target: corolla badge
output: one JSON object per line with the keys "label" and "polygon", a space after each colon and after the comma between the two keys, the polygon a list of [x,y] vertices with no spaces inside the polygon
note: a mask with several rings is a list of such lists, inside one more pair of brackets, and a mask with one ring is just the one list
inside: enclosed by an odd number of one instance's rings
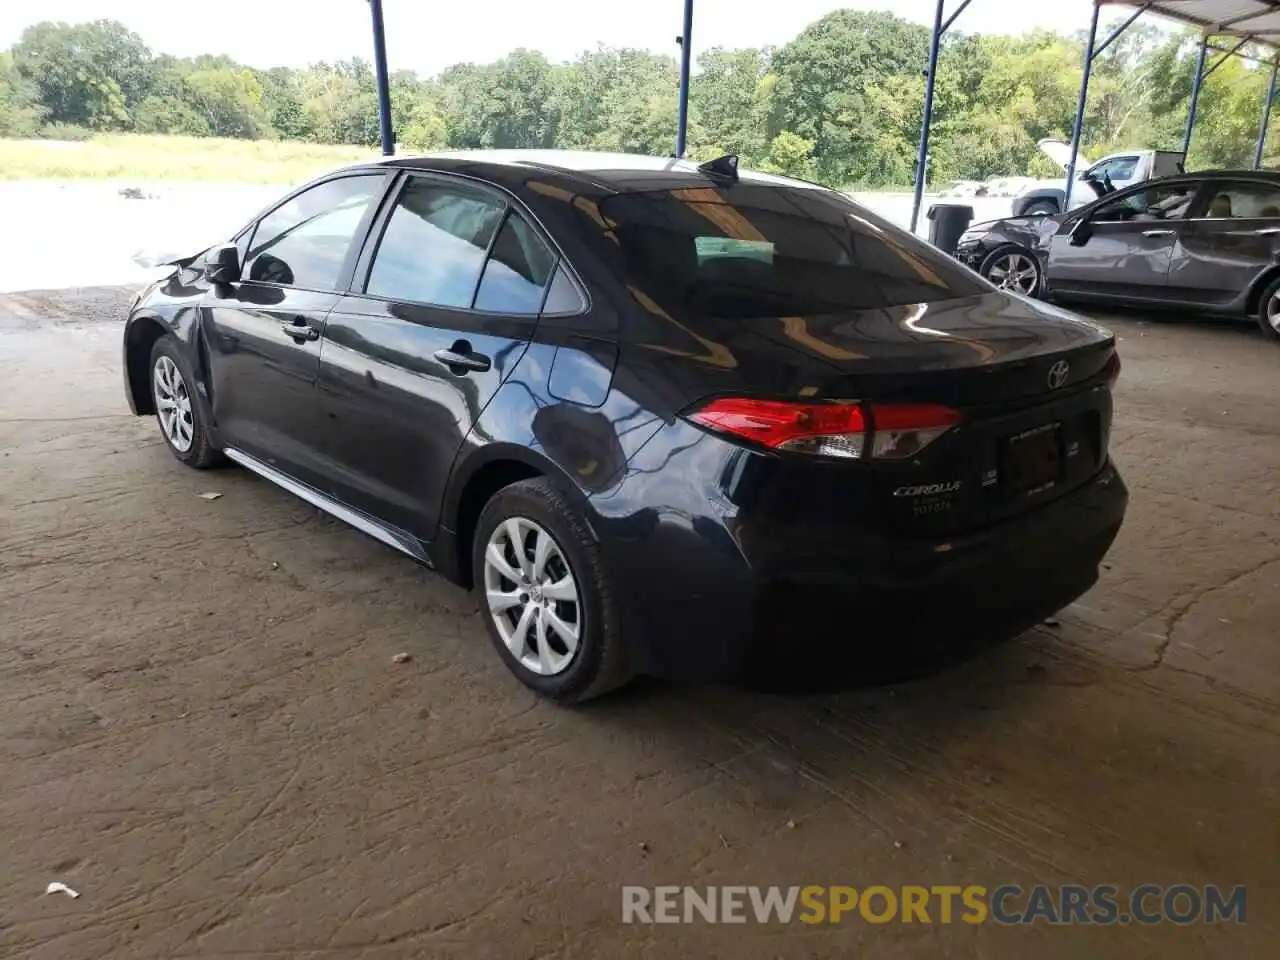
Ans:
{"label": "corolla badge", "polygon": [[1047,381],[1049,389],[1058,389],[1065,383],[1069,375],[1070,369],[1070,364],[1064,360],[1060,360],[1051,367],[1048,373]]}
{"label": "corolla badge", "polygon": [[893,491],[893,497],[909,497],[932,496],[943,494],[951,494],[960,490],[962,486],[962,481],[957,480],[921,485],[903,486]]}

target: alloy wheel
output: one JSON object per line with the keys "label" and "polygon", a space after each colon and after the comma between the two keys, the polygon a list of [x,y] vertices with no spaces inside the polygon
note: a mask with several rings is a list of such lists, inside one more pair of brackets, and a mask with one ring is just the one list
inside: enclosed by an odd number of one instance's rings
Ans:
{"label": "alloy wheel", "polygon": [[488,609],[501,637],[513,657],[528,670],[543,677],[563,673],[573,661],[582,637],[583,609],[576,581],[560,546],[546,529],[526,518],[512,517],[499,524],[489,538],[484,557],[484,585]]}
{"label": "alloy wheel", "polygon": [[191,449],[194,438],[194,426],[191,398],[183,377],[177,366],[170,357],[161,355],[156,361],[153,371],[153,396],[162,429],[169,443],[180,453],[185,453]]}
{"label": "alloy wheel", "polygon": [[1280,290],[1277,290],[1270,298],[1267,303],[1266,312],[1266,318],[1268,323],[1277,334],[1280,334]]}
{"label": "alloy wheel", "polygon": [[1026,254],[1013,252],[996,259],[988,269],[987,275],[988,279],[1002,289],[1026,295],[1033,293],[1038,283],[1038,271],[1034,262]]}

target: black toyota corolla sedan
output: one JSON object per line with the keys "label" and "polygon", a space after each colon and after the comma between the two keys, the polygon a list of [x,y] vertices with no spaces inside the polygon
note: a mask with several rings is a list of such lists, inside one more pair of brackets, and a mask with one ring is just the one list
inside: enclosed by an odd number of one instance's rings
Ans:
{"label": "black toyota corolla sedan", "polygon": [[226,457],[477,592],[496,651],[521,681],[551,698],[583,701],[639,675],[747,680],[784,668],[814,672],[924,639],[945,644],[1015,635],[1090,588],[1125,513],[1127,492],[1108,456],[1112,385],[1120,369],[1112,335],[1081,318],[1006,293],[837,193],[808,183],[738,170],[733,157],[707,163],[602,154],[494,152],[398,159],[338,170],[295,191],[224,243],[174,264],[172,274],[141,292],[124,331],[125,388],[134,413],[156,416],[166,445],[181,462],[203,469]]}

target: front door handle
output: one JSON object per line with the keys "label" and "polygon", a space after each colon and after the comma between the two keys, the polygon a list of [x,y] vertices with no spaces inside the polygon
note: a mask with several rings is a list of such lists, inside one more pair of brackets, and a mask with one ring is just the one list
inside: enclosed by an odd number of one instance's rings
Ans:
{"label": "front door handle", "polygon": [[280,328],[298,343],[304,343],[308,340],[320,340],[320,332],[312,325],[307,323],[306,317],[297,316],[290,320],[280,320]]}
{"label": "front door handle", "polygon": [[1280,227],[1268,227],[1266,228],[1261,228],[1255,231],[1255,235],[1265,236],[1280,235]]}
{"label": "front door handle", "polygon": [[285,333],[299,343],[318,340],[320,336],[320,331],[310,324],[305,318],[296,317],[289,320],[281,321],[281,328]]}
{"label": "front door handle", "polygon": [[466,340],[459,340],[453,344],[451,348],[438,350],[433,355],[435,359],[449,368],[451,372],[457,375],[461,375],[471,372],[488,372],[491,368],[491,361],[489,357],[472,352],[471,346]]}
{"label": "front door handle", "polygon": [[1143,236],[1151,238],[1169,236],[1174,236],[1174,231],[1170,229],[1152,229],[1143,232]]}

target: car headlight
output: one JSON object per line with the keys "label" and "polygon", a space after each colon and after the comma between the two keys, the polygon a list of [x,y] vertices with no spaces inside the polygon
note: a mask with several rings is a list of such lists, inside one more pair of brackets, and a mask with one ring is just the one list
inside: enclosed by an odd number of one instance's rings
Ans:
{"label": "car headlight", "polygon": [[957,244],[963,244],[976,242],[983,236],[983,232],[979,231],[967,231],[959,237]]}

